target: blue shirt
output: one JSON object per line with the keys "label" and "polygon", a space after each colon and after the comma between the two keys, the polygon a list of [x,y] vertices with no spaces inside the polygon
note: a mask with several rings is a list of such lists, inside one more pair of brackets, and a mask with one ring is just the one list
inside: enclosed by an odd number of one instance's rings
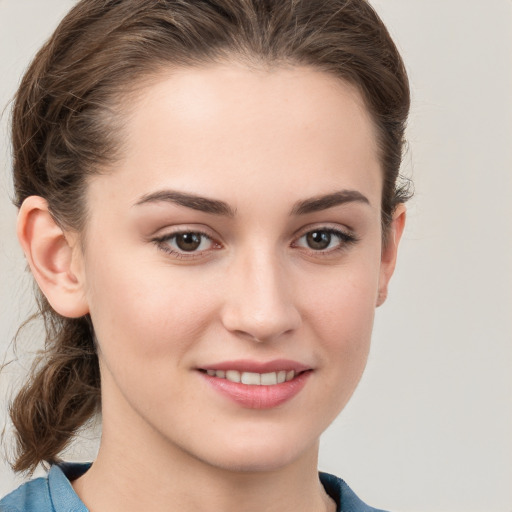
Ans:
{"label": "blue shirt", "polygon": [[[88,512],[88,510],[75,492],[70,482],[85,473],[91,464],[77,464],[65,463],[52,466],[47,476],[32,480],[22,485],[0,501],[0,512]],[[320,479],[326,491],[337,503],[337,512],[385,512],[370,507],[359,499],[343,480],[326,473],[320,473]]]}

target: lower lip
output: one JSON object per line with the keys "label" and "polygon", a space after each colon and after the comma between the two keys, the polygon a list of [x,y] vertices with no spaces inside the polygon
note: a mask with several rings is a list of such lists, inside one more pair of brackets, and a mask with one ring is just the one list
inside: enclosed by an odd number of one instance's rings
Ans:
{"label": "lower lip", "polygon": [[256,409],[268,409],[276,407],[290,400],[300,392],[305,385],[312,371],[305,371],[289,381],[274,385],[250,385],[233,382],[223,378],[213,377],[201,372],[201,376],[218,392],[235,402],[247,408]]}

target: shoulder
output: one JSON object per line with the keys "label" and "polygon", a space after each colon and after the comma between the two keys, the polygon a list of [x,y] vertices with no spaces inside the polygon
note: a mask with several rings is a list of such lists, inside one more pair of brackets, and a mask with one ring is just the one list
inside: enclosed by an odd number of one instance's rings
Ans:
{"label": "shoulder", "polygon": [[22,485],[17,489],[0,500],[0,512],[62,512],[72,510],[76,512],[87,512],[86,508],[74,491],[70,481],[84,473],[90,466],[90,464],[61,464],[52,466],[47,477],[37,478]]}
{"label": "shoulder", "polygon": [[362,501],[346,483],[345,481],[333,475],[326,473],[320,473],[320,479],[326,491],[337,503],[337,512],[385,512],[385,511],[371,507]]}
{"label": "shoulder", "polygon": [[53,508],[51,502],[48,482],[48,478],[37,478],[22,485],[17,489],[6,496],[0,501],[0,512],[53,512]]}

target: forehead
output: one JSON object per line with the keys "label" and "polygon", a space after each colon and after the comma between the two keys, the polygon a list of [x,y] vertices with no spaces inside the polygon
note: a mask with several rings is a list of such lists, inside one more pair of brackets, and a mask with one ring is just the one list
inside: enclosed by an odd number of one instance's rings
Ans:
{"label": "forehead", "polygon": [[99,178],[116,181],[117,196],[121,187],[127,201],[136,202],[140,195],[162,188],[170,188],[217,197],[232,203],[244,203],[244,194],[259,194],[266,200],[282,200],[282,192],[296,196],[310,196],[328,193],[331,189],[356,188],[366,195],[380,198],[382,183],[374,126],[361,96],[356,88],[326,73],[306,67],[277,67],[270,69],[254,69],[234,62],[206,67],[168,70],[139,91],[134,101],[127,105],[122,137],[124,141],[121,161],[114,166],[113,172]]}

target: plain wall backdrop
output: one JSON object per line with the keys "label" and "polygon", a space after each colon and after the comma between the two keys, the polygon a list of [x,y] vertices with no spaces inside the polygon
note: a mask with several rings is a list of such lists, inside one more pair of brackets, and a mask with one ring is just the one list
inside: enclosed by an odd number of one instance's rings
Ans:
{"label": "plain wall backdrop", "polygon": [[[403,54],[411,79],[413,103],[408,132],[409,151],[404,163],[404,173],[415,180],[416,196],[409,206],[408,224],[388,302],[377,311],[373,346],[365,376],[349,405],[323,437],[320,468],[341,476],[370,504],[398,512],[471,512],[512,511],[512,67],[512,0],[373,0],[373,4],[385,21]],[[11,341],[16,329],[32,308],[31,285],[15,235],[16,210],[11,204],[10,151],[8,143],[9,102],[30,59],[74,2],[70,0],[0,0],[0,110],[5,108],[0,125],[0,352],[12,360]],[[8,366],[0,376],[0,431],[6,423],[7,397],[30,362],[23,354],[41,338],[33,329],[29,338],[23,336],[19,344],[20,362]],[[67,457],[81,460],[94,457],[97,439],[88,433]],[[6,463],[0,463],[0,497],[19,484]]]}

